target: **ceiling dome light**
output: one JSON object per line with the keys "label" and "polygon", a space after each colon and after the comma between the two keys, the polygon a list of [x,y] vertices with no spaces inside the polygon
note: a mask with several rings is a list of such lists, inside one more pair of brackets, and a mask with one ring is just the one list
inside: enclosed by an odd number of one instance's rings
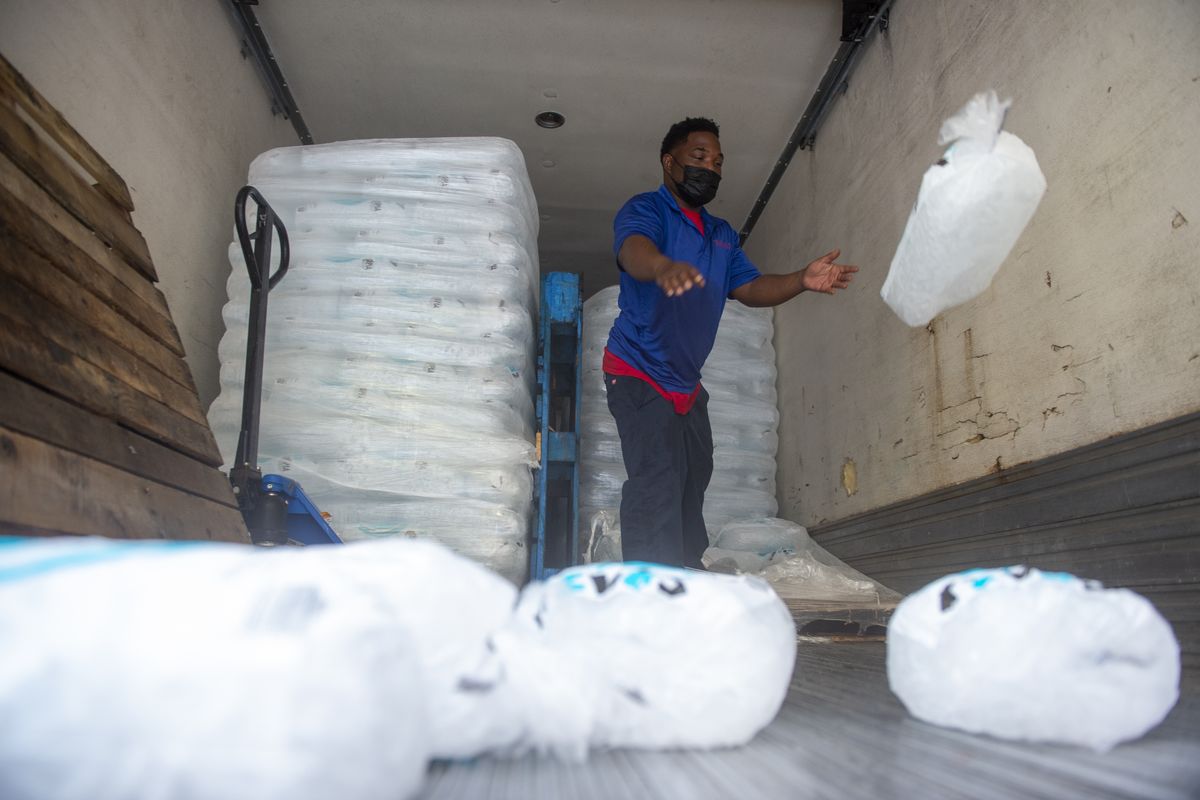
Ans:
{"label": "ceiling dome light", "polygon": [[549,129],[560,128],[565,122],[565,117],[560,113],[553,111],[547,111],[538,114],[535,118],[535,122],[541,127]]}

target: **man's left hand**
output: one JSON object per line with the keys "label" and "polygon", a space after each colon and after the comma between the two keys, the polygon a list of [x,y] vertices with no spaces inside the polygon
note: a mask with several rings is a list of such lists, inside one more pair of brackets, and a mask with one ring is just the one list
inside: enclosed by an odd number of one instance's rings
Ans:
{"label": "man's left hand", "polygon": [[846,289],[853,279],[853,275],[859,268],[855,266],[833,263],[840,255],[840,249],[835,249],[810,263],[802,272],[801,283],[804,290],[832,294],[841,289]]}

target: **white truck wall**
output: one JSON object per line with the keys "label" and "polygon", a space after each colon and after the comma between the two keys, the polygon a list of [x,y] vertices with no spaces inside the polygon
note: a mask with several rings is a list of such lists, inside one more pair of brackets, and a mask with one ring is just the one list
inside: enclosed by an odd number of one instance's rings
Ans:
{"label": "white truck wall", "polygon": [[[782,516],[810,525],[841,518],[1200,409],[1200,28],[1200,4],[1192,0],[1008,0],[1000,2],[901,0],[886,36],[875,40],[818,136],[815,151],[799,152],[747,246],[756,263],[775,272],[794,269],[835,246],[863,270],[850,292],[841,297],[804,296],[776,311],[781,421],[778,483]],[[928,328],[908,329],[878,296],[924,171],[938,156],[937,127],[973,94],[992,87],[1015,100],[1005,126],[1035,150],[1049,186],[1041,207],[987,293],[936,318]]]}
{"label": "white truck wall", "polygon": [[232,209],[235,192],[244,183],[250,159],[271,147],[298,143],[289,121],[270,115],[268,96],[251,60],[243,60],[234,24],[221,3],[174,0],[153,3],[111,0],[84,3],[61,0],[4,0],[0,10],[0,50],[127,181],[135,204],[134,222],[145,236],[205,407],[219,391],[216,347],[224,329],[220,314],[229,267],[225,249],[232,236]]}

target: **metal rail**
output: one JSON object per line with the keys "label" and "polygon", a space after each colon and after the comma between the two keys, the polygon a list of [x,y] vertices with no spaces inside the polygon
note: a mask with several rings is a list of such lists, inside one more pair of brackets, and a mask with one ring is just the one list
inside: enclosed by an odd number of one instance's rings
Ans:
{"label": "metal rail", "polygon": [[253,56],[270,94],[272,103],[271,108],[273,114],[278,113],[290,120],[302,144],[314,144],[314,139],[305,122],[299,108],[252,7],[258,5],[258,0],[229,0],[230,8],[243,33],[244,52]]}
{"label": "metal rail", "polygon": [[836,97],[846,91],[849,78],[865,50],[865,46],[875,29],[886,30],[893,0],[883,0],[874,9],[854,14],[847,3],[843,28],[857,17],[858,23],[851,33],[844,33],[841,44],[805,111],[793,131],[741,229],[740,241],[743,245],[752,231],[798,149],[812,149],[821,125],[828,114]]}

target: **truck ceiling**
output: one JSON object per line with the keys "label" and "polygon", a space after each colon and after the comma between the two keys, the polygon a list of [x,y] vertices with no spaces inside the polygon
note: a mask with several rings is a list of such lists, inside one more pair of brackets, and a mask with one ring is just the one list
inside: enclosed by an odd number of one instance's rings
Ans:
{"label": "truck ceiling", "polygon": [[[710,211],[740,227],[838,48],[843,18],[840,0],[744,0],[728,2],[605,0],[470,0],[448,3],[437,0],[364,0],[351,4],[312,0],[261,0],[253,9],[316,143],[365,138],[500,136],[514,140],[523,151],[539,205],[541,224],[539,246],[542,269],[582,272],[586,296],[617,281],[611,253],[611,218],[632,194],[656,188],[661,179],[657,147],[670,124],[685,116],[709,116],[721,124],[726,177]],[[561,128],[541,128],[534,118],[547,111],[563,115]]]}

